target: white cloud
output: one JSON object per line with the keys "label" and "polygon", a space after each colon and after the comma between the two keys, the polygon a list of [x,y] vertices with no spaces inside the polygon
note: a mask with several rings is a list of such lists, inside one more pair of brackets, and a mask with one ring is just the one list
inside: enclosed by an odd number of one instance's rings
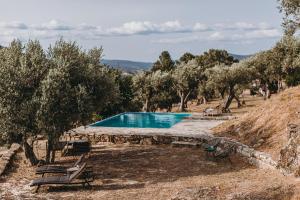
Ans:
{"label": "white cloud", "polygon": [[0,22],[0,28],[5,29],[26,29],[28,28],[27,25],[21,22],[17,21],[13,21],[11,22]]}
{"label": "white cloud", "polygon": [[183,43],[194,42],[215,41],[220,41],[237,43],[242,44],[249,44],[253,43],[254,40],[261,39],[279,38],[282,34],[279,30],[275,29],[269,29],[265,30],[259,30],[245,31],[235,34],[230,33],[232,32],[224,31],[219,31],[204,35],[196,35],[173,38],[165,38],[154,41],[151,42],[155,43],[174,44]]}
{"label": "white cloud", "polygon": [[38,25],[31,25],[31,28],[39,30],[51,30],[62,31],[75,29],[73,27],[56,20],[52,20],[50,21],[49,22]]}
{"label": "white cloud", "polygon": [[[12,38],[18,38],[22,40],[35,39],[45,40],[52,39],[56,39],[62,36],[68,39],[77,40],[99,40],[105,37],[116,37],[154,34],[159,35],[168,34],[168,38],[162,38],[152,42],[157,43],[163,43],[170,44],[185,43],[197,41],[222,41],[239,42],[247,40],[249,43],[253,40],[265,38],[274,38],[279,37],[283,34],[278,29],[274,28],[266,23],[250,23],[246,22],[224,23],[218,23],[209,25],[199,22],[189,25],[180,23],[178,20],[155,23],[148,21],[133,21],[125,23],[120,26],[103,28],[97,25],[94,25],[83,23],[72,25],[56,20],[50,20],[49,22],[38,24],[26,24],[18,21],[8,22],[0,22],[0,42],[6,41]],[[175,33],[181,33],[180,35]]]}
{"label": "white cloud", "polygon": [[119,27],[115,27],[107,29],[103,34],[104,35],[136,35],[141,34],[139,35],[148,34],[170,33],[185,32],[189,31],[189,30],[183,27],[179,21],[168,21],[164,23],[158,24],[147,21],[139,22],[141,21],[131,21],[133,22],[128,22]]}
{"label": "white cloud", "polygon": [[197,32],[198,31],[208,31],[211,29],[205,24],[203,24],[198,22],[193,26],[193,30]]}
{"label": "white cloud", "polygon": [[250,39],[255,38],[253,39],[266,38],[270,38],[277,37],[281,36],[281,33],[276,29],[267,29],[263,30],[257,30],[250,32],[245,33],[245,37]]}
{"label": "white cloud", "polygon": [[217,41],[226,39],[226,37],[223,33],[219,32],[216,32],[212,33],[210,36],[209,34],[208,40],[210,40]]}
{"label": "white cloud", "polygon": [[79,27],[76,27],[76,29],[84,31],[85,30],[95,30],[99,28],[101,28],[93,25],[91,25],[84,23],[82,23],[77,26]]}
{"label": "white cloud", "polygon": [[214,28],[212,29],[223,30],[254,30],[265,29],[269,29],[274,28],[268,24],[263,22],[261,23],[253,24],[255,23],[241,22],[236,22],[234,23],[217,23],[213,25]]}

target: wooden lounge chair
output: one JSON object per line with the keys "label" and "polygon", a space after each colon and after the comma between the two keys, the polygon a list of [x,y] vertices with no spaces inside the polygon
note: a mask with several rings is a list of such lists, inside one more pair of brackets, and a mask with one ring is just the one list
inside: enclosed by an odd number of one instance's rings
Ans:
{"label": "wooden lounge chair", "polygon": [[63,148],[61,154],[62,152],[62,156],[75,156],[84,154],[90,152],[91,148],[91,145],[89,141],[87,140],[75,140],[71,141],[68,141],[64,147]]}
{"label": "wooden lounge chair", "polygon": [[67,173],[67,169],[73,167],[75,167],[81,164],[84,158],[84,155],[81,155],[78,159],[71,167],[61,166],[53,165],[49,165],[41,166],[36,169],[36,174],[42,174],[43,177],[45,175],[43,174],[50,173],[62,173],[66,174]]}
{"label": "wooden lounge chair", "polygon": [[74,181],[82,175],[86,167],[86,163],[83,163],[78,169],[71,174],[69,175],[70,174],[59,176],[54,176],[44,177],[37,179],[33,180],[31,184],[30,185],[31,187],[36,186],[37,186],[35,192],[38,192],[40,186],[45,185],[59,185],[57,184],[65,185],[78,184],[82,184],[83,186],[87,185],[90,186],[90,182],[91,182],[95,179],[90,179],[87,177],[81,177],[83,178],[80,182],[78,181]]}

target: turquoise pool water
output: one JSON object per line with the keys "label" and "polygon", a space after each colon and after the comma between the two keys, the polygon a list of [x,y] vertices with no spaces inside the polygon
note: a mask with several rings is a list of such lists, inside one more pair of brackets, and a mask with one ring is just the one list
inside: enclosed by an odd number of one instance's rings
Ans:
{"label": "turquoise pool water", "polygon": [[182,113],[156,113],[144,112],[146,113],[140,112],[133,112],[131,113],[123,113],[92,124],[91,126],[96,127],[117,127],[138,128],[169,128],[173,126],[175,124],[181,121],[185,118],[190,116],[192,114]]}

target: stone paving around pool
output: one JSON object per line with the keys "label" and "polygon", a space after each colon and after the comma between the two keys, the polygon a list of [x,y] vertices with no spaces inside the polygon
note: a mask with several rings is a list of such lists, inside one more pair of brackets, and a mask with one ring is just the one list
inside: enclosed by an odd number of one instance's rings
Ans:
{"label": "stone paving around pool", "polygon": [[203,119],[203,116],[199,114],[192,114],[192,116],[187,118],[176,124],[170,128],[134,128],[112,127],[89,127],[91,126],[84,127],[80,127],[73,130],[77,133],[90,135],[93,134],[100,135],[104,134],[113,135],[133,135],[154,136],[168,136],[191,137],[202,137],[206,135],[208,136],[212,136],[211,133],[212,133],[210,129],[224,122],[225,118],[220,118],[220,120],[208,120],[208,118]]}

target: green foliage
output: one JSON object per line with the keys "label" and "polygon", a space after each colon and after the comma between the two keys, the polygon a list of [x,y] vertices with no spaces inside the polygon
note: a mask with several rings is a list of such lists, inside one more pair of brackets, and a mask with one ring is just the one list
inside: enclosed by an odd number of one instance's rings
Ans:
{"label": "green foliage", "polygon": [[299,30],[300,24],[300,1],[298,0],[278,0],[281,5],[280,6],[280,11],[284,13],[284,20],[283,25],[285,28],[286,33],[289,35],[291,35],[295,33],[298,28]]}
{"label": "green foliage", "polygon": [[196,60],[199,66],[201,66],[205,68],[205,69],[215,67],[213,66],[223,64],[227,65],[230,65],[239,61],[233,58],[235,57],[229,55],[229,53],[225,50],[211,49],[207,52],[204,52],[204,54],[197,56],[196,55]]}
{"label": "green foliage", "polygon": [[[249,84],[254,78],[254,74],[255,70],[254,69],[247,66],[247,62],[243,61],[245,62],[236,63],[230,66],[222,65],[218,65],[206,71],[206,74],[208,78],[207,85],[209,85],[219,91],[219,93],[225,92],[228,96],[226,102],[222,106],[221,108],[222,112],[228,112],[228,109],[231,103],[234,98],[239,99],[238,95],[242,90],[245,86],[249,85]],[[222,90],[219,89],[221,88]]]}
{"label": "green foliage", "polygon": [[173,77],[175,81],[175,85],[174,85],[180,98],[181,98],[180,109],[182,112],[184,109],[184,105],[188,99],[190,94],[197,88],[199,81],[201,77],[201,69],[198,65],[196,61],[197,60],[192,60],[187,63],[186,64],[182,63],[178,66],[175,69],[173,73]]}
{"label": "green foliage", "polygon": [[35,119],[35,115],[38,108],[38,102],[36,98],[39,93],[39,86],[40,82],[44,77],[48,67],[46,57],[42,48],[37,41],[29,41],[25,49],[20,41],[14,40],[8,47],[0,50],[0,119],[1,139],[10,143],[14,141],[20,141],[28,134],[33,134],[37,132],[37,127]]}
{"label": "green foliage", "polygon": [[242,63],[238,63],[231,65],[233,66],[219,65],[214,67],[206,71],[206,74],[208,78],[208,85],[214,86],[215,89],[218,89],[220,85],[224,86],[225,87],[228,94],[231,89],[235,89],[238,85],[240,86],[249,84],[251,80],[253,80],[254,76],[254,72],[253,68],[250,68],[245,65],[245,62],[240,62]]}
{"label": "green foliage", "polygon": [[62,133],[78,125],[89,123],[91,120],[94,112],[103,110],[110,102],[114,102],[119,94],[118,89],[114,81],[114,77],[110,74],[108,69],[100,65],[99,61],[102,53],[102,49],[93,49],[88,52],[82,51],[75,43],[59,40],[54,46],[49,49],[47,56],[38,41],[29,41],[27,45],[23,46],[20,41],[14,41],[6,48],[0,49],[0,118],[1,140],[8,142],[17,142],[26,141],[29,136],[33,136],[39,133],[44,133],[48,138],[49,149]]}
{"label": "green foliage", "polygon": [[118,95],[114,102],[110,102],[105,108],[98,112],[100,116],[100,113],[102,117],[106,117],[119,113],[133,111],[140,111],[142,107],[142,103],[135,98],[134,90],[133,85],[133,75],[125,74],[124,75],[121,71],[114,69],[110,69],[110,72],[114,78],[116,85],[118,89]]}
{"label": "green foliage", "polygon": [[40,129],[44,131],[48,136],[48,140],[52,140],[57,138],[64,132],[78,125],[90,122],[94,112],[100,111],[116,98],[118,92],[112,76],[107,68],[101,66],[96,60],[100,61],[102,49],[94,49],[86,53],[79,48],[76,43],[66,42],[61,40],[56,43],[54,47],[49,49],[49,57],[50,68],[45,78],[41,83],[41,95],[38,99],[40,103],[40,107],[37,113],[39,125]]}
{"label": "green foliage", "polygon": [[155,71],[159,70],[164,71],[171,71],[174,67],[174,62],[171,57],[171,56],[168,51],[163,51],[159,57],[159,58],[153,65],[151,71]]}
{"label": "green foliage", "polygon": [[174,88],[174,80],[171,73],[159,71],[157,71],[152,74],[152,84],[154,88],[154,94],[151,100],[152,110],[154,110],[154,111],[158,108],[163,109],[167,109],[167,111],[171,111],[173,103],[177,102],[178,101],[178,97]]}
{"label": "green foliage", "polygon": [[170,73],[158,70],[152,73],[148,72],[143,72],[136,75],[133,77],[134,88],[136,92],[136,96],[143,104],[143,111],[154,111],[158,108],[170,110],[174,102],[176,102],[177,98],[175,90],[173,88],[174,81]]}
{"label": "green foliage", "polygon": [[[294,86],[298,84],[300,80],[298,75],[300,66],[298,61],[300,52],[300,39],[292,36],[285,36],[271,49],[267,51],[263,51],[248,59],[248,65],[253,66],[256,70],[256,78],[260,80],[262,84],[266,84],[271,85],[277,82],[277,83],[285,79],[288,86]],[[273,89],[276,91],[276,88]]]}
{"label": "green foliage", "polygon": [[185,53],[181,56],[177,62],[177,64],[184,63],[186,64],[187,63],[195,58],[196,57],[192,54],[188,52]]}

